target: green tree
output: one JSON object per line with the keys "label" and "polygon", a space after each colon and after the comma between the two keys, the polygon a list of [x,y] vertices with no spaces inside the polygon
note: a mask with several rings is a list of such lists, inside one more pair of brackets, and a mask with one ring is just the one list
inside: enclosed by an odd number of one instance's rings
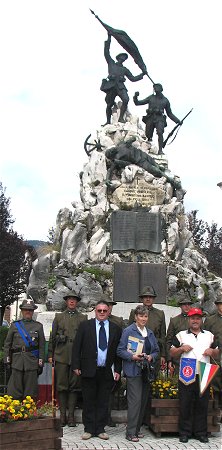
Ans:
{"label": "green tree", "polygon": [[211,223],[213,224],[206,226],[207,232],[207,236],[205,241],[205,245],[204,252],[209,262],[209,269],[214,272],[221,277],[222,275],[222,228],[218,228],[218,225],[214,222]]}
{"label": "green tree", "polygon": [[190,229],[193,234],[194,241],[197,246],[202,252],[206,257],[209,263],[209,269],[217,275],[222,277],[222,228],[218,228],[218,225],[214,222],[210,225],[202,220],[197,218],[198,210],[193,210],[188,213],[188,217]]}
{"label": "green tree", "polygon": [[193,234],[194,241],[196,245],[200,248],[205,245],[206,231],[207,233],[206,226],[207,225],[202,219],[198,219],[197,216],[198,210],[193,210],[188,213],[189,228]]}
{"label": "green tree", "polygon": [[25,283],[25,274],[26,270],[24,266],[24,262],[26,247],[22,237],[15,232],[12,227],[14,221],[11,215],[10,208],[10,198],[5,197],[5,189],[0,181],[0,307],[0,326],[1,324],[6,306],[12,304],[17,299],[19,294],[25,291],[26,288]]}

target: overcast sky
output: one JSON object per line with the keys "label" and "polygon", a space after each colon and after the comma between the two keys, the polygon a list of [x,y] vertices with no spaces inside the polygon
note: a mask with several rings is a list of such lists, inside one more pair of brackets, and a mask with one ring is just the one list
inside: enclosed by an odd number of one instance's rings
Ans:
{"label": "overcast sky", "polygon": [[[59,209],[66,207],[72,209],[71,202],[79,199],[79,173],[87,159],[83,146],[86,136],[96,131],[105,120],[105,109],[104,94],[99,90],[102,78],[107,77],[107,66],[103,54],[103,47],[107,34],[105,30],[90,12],[89,7],[105,22],[111,26],[126,31],[137,45],[152,79],[163,84],[165,96],[170,100],[173,112],[181,119],[193,106],[193,111],[184,123],[175,141],[165,148],[171,171],[181,177],[183,187],[187,192],[185,199],[185,210],[198,209],[200,218],[209,222],[215,221],[222,227],[222,192],[216,184],[222,180],[222,167],[221,106],[222,102],[221,85],[222,76],[221,61],[221,1],[184,0],[141,0],[137,2],[121,0],[95,0],[78,2],[74,0],[8,0],[0,2],[0,136],[0,180],[7,189],[6,196],[11,198],[11,212],[15,219],[14,229],[26,239],[46,239],[49,227],[54,226]],[[136,83],[126,82],[130,97],[129,110],[141,118],[147,107],[133,105],[132,96],[137,89],[141,99],[152,93],[152,83],[146,78]],[[125,64],[135,76],[141,71],[129,56]],[[114,58],[122,49],[112,39],[111,54]],[[175,124],[169,120],[165,137]]]}

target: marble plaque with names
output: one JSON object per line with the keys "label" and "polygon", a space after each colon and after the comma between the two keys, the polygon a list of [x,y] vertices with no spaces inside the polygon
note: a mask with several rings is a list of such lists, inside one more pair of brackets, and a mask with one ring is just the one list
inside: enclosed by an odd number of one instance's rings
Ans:
{"label": "marble plaque with names", "polygon": [[146,263],[134,263],[114,262],[114,282],[113,295],[114,301],[119,302],[133,303],[139,301],[139,294],[145,286],[153,286],[157,295],[155,298],[154,303],[158,303],[165,304],[166,302],[167,287],[166,276],[166,267],[164,264]]}
{"label": "marble plaque with names", "polygon": [[150,213],[146,211],[116,211],[112,213],[111,220],[111,233],[112,251],[122,251],[127,250],[148,251],[156,253],[161,253],[161,242],[162,238],[161,227],[161,215],[158,213]]}

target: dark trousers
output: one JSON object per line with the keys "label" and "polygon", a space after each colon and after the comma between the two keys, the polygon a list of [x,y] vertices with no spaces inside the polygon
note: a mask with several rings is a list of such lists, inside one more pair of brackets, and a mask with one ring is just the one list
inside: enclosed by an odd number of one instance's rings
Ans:
{"label": "dark trousers", "polygon": [[207,435],[207,417],[208,413],[209,391],[209,386],[200,398],[199,391],[199,378],[200,377],[196,376],[196,381],[189,385],[184,385],[180,380],[178,384],[180,405],[179,408],[179,435],[185,435],[191,437],[192,434],[197,437]]}
{"label": "dark trousers", "polygon": [[37,370],[29,371],[30,370],[24,371],[17,370],[12,367],[12,372],[9,380],[7,390],[7,394],[11,396],[15,399],[22,400],[27,396],[30,395],[33,399],[37,400],[38,390],[38,379]]}
{"label": "dark trousers", "polygon": [[85,432],[89,432],[93,435],[97,435],[103,432],[108,419],[108,413],[109,399],[111,391],[113,384],[113,379],[111,370],[108,376],[105,368],[98,368],[94,377],[90,378],[86,377],[82,377],[82,387],[83,405],[83,409],[82,418]]}

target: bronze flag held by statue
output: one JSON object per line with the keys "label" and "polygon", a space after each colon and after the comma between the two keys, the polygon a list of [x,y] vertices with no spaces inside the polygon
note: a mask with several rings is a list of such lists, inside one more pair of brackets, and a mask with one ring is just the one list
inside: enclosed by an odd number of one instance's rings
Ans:
{"label": "bronze flag held by statue", "polygon": [[122,47],[131,55],[135,62],[139,67],[148,77],[151,81],[153,84],[154,82],[150,76],[148,75],[146,66],[135,43],[132,40],[125,31],[115,29],[105,23],[90,9],[91,12],[103,26],[111,36],[113,36]]}

